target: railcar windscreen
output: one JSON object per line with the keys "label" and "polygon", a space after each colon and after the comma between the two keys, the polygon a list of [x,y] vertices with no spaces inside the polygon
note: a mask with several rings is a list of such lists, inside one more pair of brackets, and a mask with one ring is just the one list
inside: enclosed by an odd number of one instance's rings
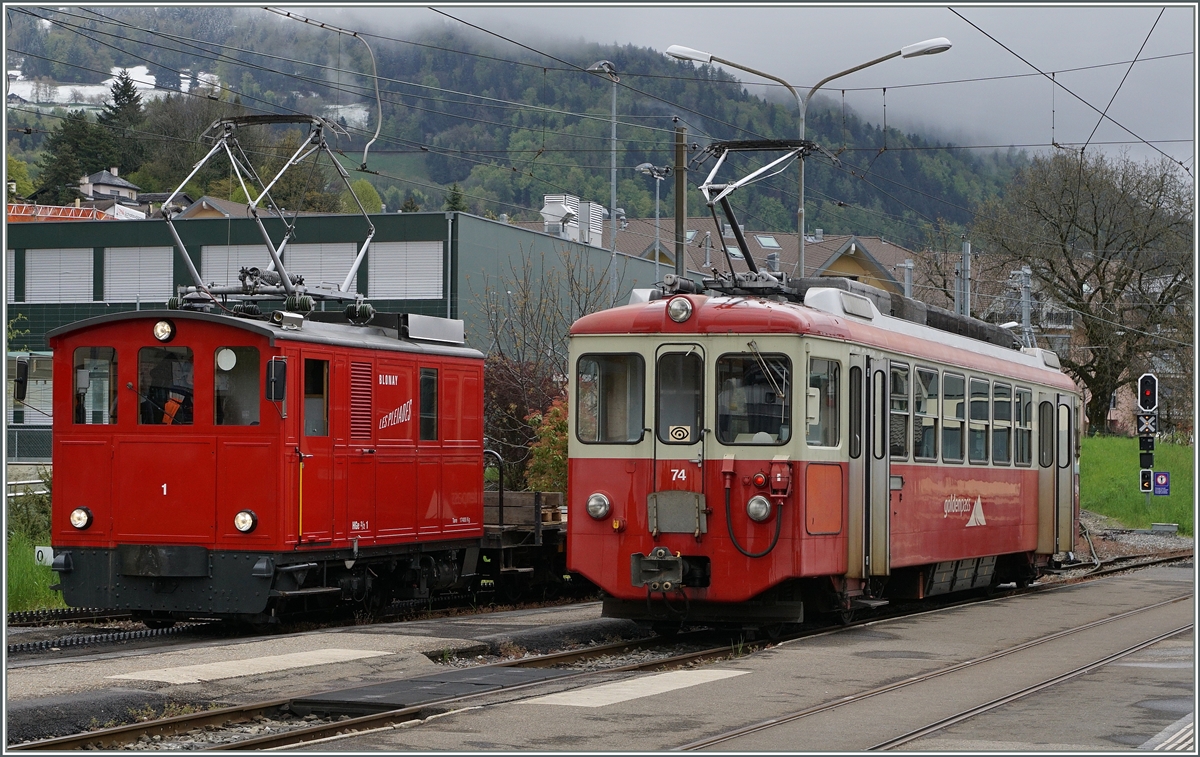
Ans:
{"label": "railcar windscreen", "polygon": [[258,390],[259,382],[259,350],[253,347],[219,347],[214,354],[214,425],[257,425],[260,419]]}
{"label": "railcar windscreen", "polygon": [[74,386],[73,419],[75,424],[115,424],[117,420],[117,354],[115,349],[110,347],[80,347],[74,351],[75,382]]}
{"label": "railcar windscreen", "polygon": [[717,399],[717,436],[721,444],[784,444],[791,438],[792,395],[791,364],[787,356],[766,354],[758,355],[746,353],[720,356],[716,365],[718,394]]}
{"label": "railcar windscreen", "polygon": [[192,349],[186,347],[143,347],[138,354],[139,385],[138,392],[140,400],[139,423],[150,425],[191,425],[193,421],[194,381],[194,362]]}
{"label": "railcar windscreen", "polygon": [[644,411],[645,371],[643,357],[635,354],[582,355],[577,364],[576,377],[576,436],[583,443],[635,443],[641,440],[644,427]]}

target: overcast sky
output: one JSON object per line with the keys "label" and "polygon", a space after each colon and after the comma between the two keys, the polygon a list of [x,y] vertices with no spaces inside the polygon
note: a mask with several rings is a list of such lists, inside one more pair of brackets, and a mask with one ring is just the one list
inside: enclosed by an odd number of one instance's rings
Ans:
{"label": "overcast sky", "polygon": [[[922,132],[963,145],[1028,145],[1036,151],[1053,141],[1104,150],[1128,148],[1138,160],[1161,155],[1145,141],[1192,169],[1194,161],[1196,97],[1195,60],[1196,13],[1192,6],[1089,7],[979,6],[922,7],[627,5],[583,7],[565,5],[489,6],[435,6],[451,15],[533,47],[574,40],[646,47],[661,51],[677,43],[783,77],[803,93],[820,79],[927,38],[947,36],[954,47],[941,55],[890,60],[828,84],[823,90],[840,104],[845,86],[845,103],[872,124],[882,121],[885,96],[888,125]],[[367,7],[329,11],[310,6],[295,11],[347,27],[386,34],[412,32],[428,24],[456,24],[426,7]],[[738,70],[729,71],[749,85],[762,80]],[[1036,72],[1054,73],[1058,88]],[[1098,123],[1105,108],[1113,121]],[[594,61],[570,61],[585,66]]]}

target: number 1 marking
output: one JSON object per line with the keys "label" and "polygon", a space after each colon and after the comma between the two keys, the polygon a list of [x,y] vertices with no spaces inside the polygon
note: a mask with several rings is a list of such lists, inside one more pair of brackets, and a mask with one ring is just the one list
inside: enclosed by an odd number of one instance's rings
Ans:
{"label": "number 1 marking", "polygon": [[162,483],[163,495],[166,496],[167,494],[167,485],[165,482],[163,485]]}

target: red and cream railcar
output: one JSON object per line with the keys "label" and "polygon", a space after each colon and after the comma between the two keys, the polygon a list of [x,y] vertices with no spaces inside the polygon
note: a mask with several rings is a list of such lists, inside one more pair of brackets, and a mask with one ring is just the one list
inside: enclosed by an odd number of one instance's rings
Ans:
{"label": "red and cream railcar", "polygon": [[1056,554],[1072,551],[1077,515],[1077,439],[1080,399],[1053,352],[1008,348],[882,314],[868,296],[815,284],[799,304],[755,297],[680,293],[583,317],[572,328],[570,350],[573,412],[569,445],[569,566],[605,591],[605,614],[675,627],[680,623],[724,623],[755,627],[800,621],[806,601],[815,609],[846,613],[899,597],[918,597],[1030,578]]}
{"label": "red and cream railcar", "polygon": [[451,587],[473,575],[483,533],[482,354],[462,345],[461,322],[415,316],[393,321],[392,328],[317,321],[321,314],[276,313],[272,320],[182,310],[121,313],[75,323],[50,333],[55,375],[54,402],[52,542],[61,589],[68,605],[128,609],[150,620],[194,616],[232,616],[261,620],[281,611],[364,597],[422,597],[430,590]]}

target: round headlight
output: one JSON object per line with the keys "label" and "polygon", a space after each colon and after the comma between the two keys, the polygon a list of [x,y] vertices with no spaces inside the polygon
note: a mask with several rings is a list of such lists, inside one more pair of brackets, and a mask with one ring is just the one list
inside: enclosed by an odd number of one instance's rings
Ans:
{"label": "round headlight", "polygon": [[175,326],[170,320],[162,320],[155,323],[153,327],[153,334],[156,339],[161,342],[168,342],[175,336]]}
{"label": "round headlight", "polygon": [[237,513],[234,518],[234,526],[239,532],[248,533],[254,530],[257,524],[257,518],[254,512],[250,510],[242,510]]}
{"label": "round headlight", "polygon": [[693,309],[691,302],[685,297],[680,296],[672,299],[668,302],[667,311],[670,318],[677,323],[681,323],[687,320],[692,313]]}
{"label": "round headlight", "polygon": [[597,493],[592,495],[588,498],[586,508],[589,515],[597,520],[602,520],[607,517],[611,509],[610,503],[607,497],[602,494]]}
{"label": "round headlight", "polygon": [[771,506],[766,497],[760,495],[756,495],[747,502],[746,510],[749,517],[756,522],[763,522],[771,515]]}
{"label": "round headlight", "polygon": [[93,518],[91,511],[85,507],[81,507],[73,510],[70,514],[69,519],[72,526],[78,529],[85,529],[91,525]]}

